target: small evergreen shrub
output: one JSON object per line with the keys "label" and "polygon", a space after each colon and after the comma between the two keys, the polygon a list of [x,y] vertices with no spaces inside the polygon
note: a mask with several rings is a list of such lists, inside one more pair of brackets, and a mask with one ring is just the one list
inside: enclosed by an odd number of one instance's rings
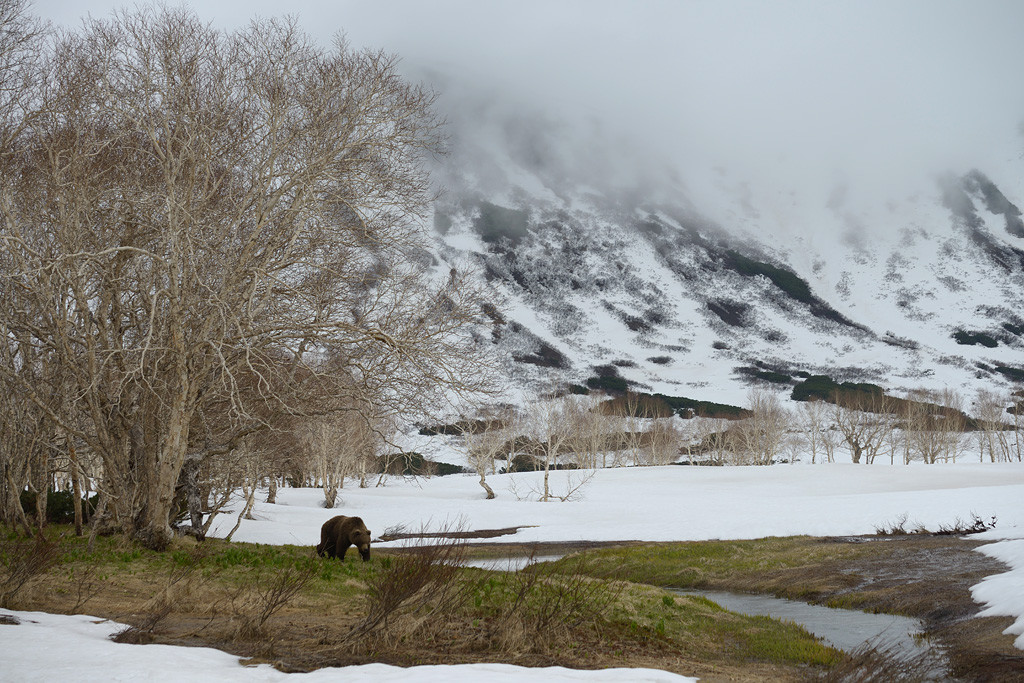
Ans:
{"label": "small evergreen shrub", "polygon": [[990,335],[984,332],[971,332],[963,330],[957,330],[952,336],[957,343],[961,345],[980,345],[989,348],[994,348],[998,346],[998,341]]}
{"label": "small evergreen shrub", "polygon": [[629,388],[629,382],[623,378],[615,376],[593,376],[586,380],[587,387],[592,390],[598,390],[610,393],[625,393]]}
{"label": "small evergreen shrub", "polygon": [[[72,491],[58,491],[48,490],[47,494],[46,519],[47,523],[56,524],[69,524],[74,523],[74,497]],[[30,516],[35,515],[37,494],[33,491],[23,490],[20,495],[21,508]],[[82,505],[83,517],[87,519],[95,510],[98,504],[98,493],[88,498],[82,497]]]}
{"label": "small evergreen shrub", "polygon": [[872,396],[880,396],[884,394],[884,389],[877,385],[869,383],[855,383],[849,382],[837,383],[826,375],[813,375],[795,386],[791,395],[792,400],[805,401],[816,399],[834,403],[837,397],[841,400],[855,400]]}

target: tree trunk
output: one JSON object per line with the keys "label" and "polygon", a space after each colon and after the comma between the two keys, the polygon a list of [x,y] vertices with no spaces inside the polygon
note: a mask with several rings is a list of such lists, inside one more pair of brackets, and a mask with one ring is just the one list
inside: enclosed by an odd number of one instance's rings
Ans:
{"label": "tree trunk", "polygon": [[69,440],[69,446],[70,474],[72,481],[73,504],[75,524],[75,533],[76,537],[82,537],[82,515],[81,494],[79,476],[79,471],[76,450],[73,441]]}
{"label": "tree trunk", "polygon": [[480,475],[480,484],[486,492],[486,499],[490,500],[495,498],[495,495],[492,489],[487,483],[485,479],[485,474],[481,470]]}
{"label": "tree trunk", "polygon": [[269,478],[269,485],[268,496],[266,502],[269,504],[276,504],[276,499],[278,484],[277,478],[278,477],[274,476]]}

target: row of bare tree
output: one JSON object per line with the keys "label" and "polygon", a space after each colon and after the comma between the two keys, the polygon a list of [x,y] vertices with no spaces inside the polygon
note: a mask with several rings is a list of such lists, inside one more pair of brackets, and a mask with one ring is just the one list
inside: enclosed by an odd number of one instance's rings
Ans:
{"label": "row of bare tree", "polygon": [[[291,21],[261,20],[231,34],[215,30],[184,9],[141,9],[119,13],[111,20],[86,19],[77,32],[54,33],[28,14],[26,0],[0,0],[0,422],[0,516],[11,522],[19,515],[17,496],[26,486],[44,492],[56,468],[100,491],[104,518],[151,548],[167,546],[176,493],[204,478],[249,481],[273,471],[281,434],[321,452],[350,448],[354,426],[382,445],[393,422],[485,385],[487,369],[471,327],[481,313],[477,293],[455,269],[444,283],[427,279],[422,222],[433,196],[421,158],[443,142],[429,92],[400,79],[388,54],[315,46]],[[320,477],[331,490],[345,473],[328,463]]]}
{"label": "row of bare tree", "polygon": [[464,422],[462,433],[465,449],[489,499],[495,495],[486,481],[487,474],[513,468],[518,458],[526,457],[525,467],[544,471],[538,498],[549,501],[554,495],[550,486],[549,471],[562,465],[589,470],[612,466],[667,464],[677,462],[742,465],[767,465],[782,461],[835,462],[839,450],[845,451],[853,463],[870,464],[883,457],[891,463],[955,461],[976,448],[980,461],[1021,461],[1024,454],[1024,415],[1015,396],[982,389],[973,403],[973,418],[965,412],[962,398],[956,391],[911,391],[905,399],[875,393],[838,397],[833,402],[815,401],[800,403],[798,409],[787,408],[776,393],[754,388],[747,394],[747,417],[736,419],[698,417],[683,421],[650,397],[628,394],[612,401],[596,396],[567,396],[536,401],[523,410],[504,407],[485,415],[483,419]]}

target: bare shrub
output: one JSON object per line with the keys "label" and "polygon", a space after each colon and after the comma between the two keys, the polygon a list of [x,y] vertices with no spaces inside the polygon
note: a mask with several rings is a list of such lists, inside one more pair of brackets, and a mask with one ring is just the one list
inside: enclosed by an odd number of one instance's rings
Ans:
{"label": "bare shrub", "polygon": [[[156,592],[145,604],[142,609],[143,616],[137,621],[111,636],[112,640],[119,643],[138,644],[152,643],[162,624],[175,608],[180,606],[185,595],[191,590],[196,577],[202,577],[201,564],[210,552],[205,545],[197,545],[187,552],[177,551],[172,556],[173,562],[165,578],[164,586]],[[82,577],[81,581],[89,581],[93,573],[90,567]]]}
{"label": "bare shrub", "polygon": [[463,603],[467,589],[466,584],[457,578],[465,558],[465,541],[457,538],[438,538],[438,542],[428,545],[415,545],[408,554],[383,559],[380,570],[369,578],[367,596],[368,608],[366,617],[352,628],[345,640],[352,641],[364,638],[377,638],[388,640],[404,635],[410,635],[423,626],[435,615],[449,614]]}
{"label": "bare shrub", "polygon": [[939,528],[934,535],[967,535],[985,532],[996,527],[996,517],[992,516],[988,522],[972,511],[969,522],[957,517],[952,524],[940,524]]}
{"label": "bare shrub", "polygon": [[524,649],[543,652],[552,645],[563,641],[568,632],[585,624],[597,627],[607,622],[607,615],[618,594],[613,584],[605,580],[591,578],[583,565],[585,560],[578,558],[561,565],[530,562],[519,571],[485,577],[474,586],[473,604],[481,619],[484,636],[491,646],[506,651]]}
{"label": "bare shrub", "polygon": [[48,540],[40,534],[31,539],[16,537],[6,539],[1,553],[3,574],[0,580],[0,607],[12,608],[18,594],[33,578],[46,572],[59,560],[61,553],[57,543]]}
{"label": "bare shrub", "polygon": [[172,605],[168,603],[162,603],[159,607],[150,610],[138,624],[129,625],[111,636],[111,640],[118,643],[131,644],[145,644],[152,643],[159,627],[172,610]]}
{"label": "bare shrub", "polygon": [[907,525],[909,517],[908,513],[903,513],[892,522],[875,526],[875,535],[888,536],[915,534],[923,534],[928,533],[927,529],[920,523],[916,523],[913,527],[908,529]]}
{"label": "bare shrub", "polygon": [[267,571],[255,569],[236,591],[232,599],[233,616],[237,623],[234,638],[242,640],[257,640],[267,637],[266,622],[286,605],[316,575],[319,563],[312,558],[306,559],[283,569],[277,568]]}
{"label": "bare shrub", "polygon": [[103,584],[103,578],[100,574],[95,564],[87,564],[72,570],[69,576],[69,593],[75,597],[75,602],[68,612],[76,614],[80,612],[88,602],[98,594]]}

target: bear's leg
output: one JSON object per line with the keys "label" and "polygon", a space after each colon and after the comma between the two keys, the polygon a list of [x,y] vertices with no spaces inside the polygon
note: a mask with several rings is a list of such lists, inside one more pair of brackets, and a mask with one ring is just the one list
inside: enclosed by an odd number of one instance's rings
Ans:
{"label": "bear's leg", "polygon": [[343,561],[347,552],[348,548],[351,546],[351,542],[346,541],[339,546],[340,550],[338,554],[338,558]]}

